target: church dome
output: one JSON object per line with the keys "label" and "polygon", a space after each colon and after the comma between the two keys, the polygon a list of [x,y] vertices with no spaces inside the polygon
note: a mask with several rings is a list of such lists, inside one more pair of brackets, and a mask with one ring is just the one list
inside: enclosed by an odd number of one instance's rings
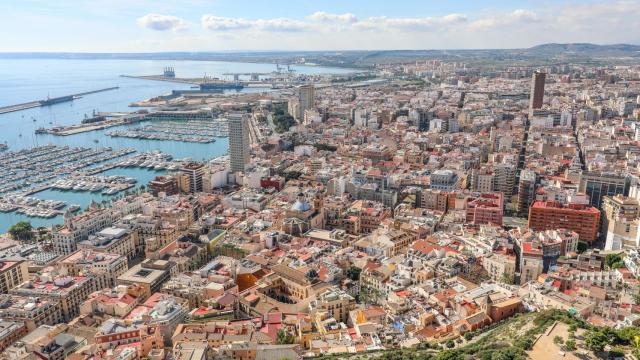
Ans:
{"label": "church dome", "polygon": [[291,209],[292,210],[296,211],[303,212],[307,211],[311,209],[311,206],[308,201],[298,199],[294,204]]}

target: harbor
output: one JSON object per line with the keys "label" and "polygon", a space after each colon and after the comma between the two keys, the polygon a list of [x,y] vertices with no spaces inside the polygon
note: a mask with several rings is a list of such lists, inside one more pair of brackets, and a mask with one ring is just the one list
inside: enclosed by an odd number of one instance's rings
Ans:
{"label": "harbor", "polygon": [[[17,213],[32,217],[51,218],[63,214],[63,210],[67,205],[64,201],[54,200],[43,200],[28,196],[20,195],[5,196],[0,203],[0,212],[17,212]],[[70,206],[68,210],[74,211],[80,208],[75,206]]]}
{"label": "harbor", "polygon": [[101,89],[89,91],[68,95],[56,97],[47,97],[46,99],[27,102],[8,106],[0,107],[0,114],[1,114],[19,111],[37,107],[47,106],[65,102],[69,102],[87,95],[118,89],[120,87],[110,87]]}
{"label": "harbor", "polygon": [[[284,65],[276,64],[276,70],[269,72],[225,72],[221,74],[224,78],[215,77],[204,75],[201,77],[176,77],[175,69],[172,67],[165,67],[162,74],[152,75],[119,75],[122,77],[136,79],[167,82],[194,85],[191,87],[196,89],[200,92],[209,92],[240,91],[246,88],[283,89],[293,87],[305,83],[305,80],[301,78],[296,74],[297,70],[289,65]],[[186,92],[195,92],[192,90]]]}
{"label": "harbor", "polygon": [[68,136],[88,132],[105,129],[118,126],[133,124],[144,120],[144,113],[132,113],[128,114],[111,116],[111,119],[107,119],[108,114],[99,116],[104,119],[98,121],[84,122],[67,126],[61,126],[50,128],[39,128],[35,130],[35,134],[49,134],[59,136]]}
{"label": "harbor", "polygon": [[147,152],[130,156],[136,150],[128,148],[115,151],[109,148],[94,150],[82,148],[58,147],[52,144],[42,147],[15,152],[10,156],[0,158],[0,165],[7,164],[0,173],[0,212],[6,213],[15,212],[31,217],[51,218],[63,214],[63,209],[68,205],[66,201],[42,200],[31,196],[49,190],[65,192],[83,192],[98,193],[109,196],[134,188],[139,179],[122,175],[108,175],[102,173],[119,168],[140,168],[156,171],[176,171],[193,160],[191,158],[175,159],[170,155],[159,151]]}
{"label": "harbor", "polygon": [[50,188],[66,191],[81,191],[100,192],[106,195],[113,195],[117,193],[131,188],[135,186],[137,180],[133,178],[122,176],[99,176],[95,175],[91,176],[75,175],[68,178],[60,179],[54,182],[50,186]]}
{"label": "harbor", "polygon": [[8,152],[0,154],[0,195],[15,191],[28,191],[50,180],[99,163],[108,161],[135,152],[133,148],[115,150],[108,148],[92,149],[66,146],[46,145],[34,148]]}
{"label": "harbor", "polygon": [[[79,147],[94,150],[103,148],[122,149],[131,148],[137,151],[114,160],[97,163],[81,169],[84,175],[112,176],[116,175],[134,178],[138,180],[135,186],[145,185],[156,176],[179,169],[179,162],[154,160],[141,167],[147,160],[125,167],[115,164],[159,149],[176,159],[192,159],[198,161],[205,161],[227,154],[228,137],[216,137],[214,142],[201,143],[172,140],[161,141],[136,138],[106,136],[107,131],[125,130],[138,124],[108,124],[112,120],[131,113],[130,103],[147,99],[152,99],[161,94],[193,90],[198,84],[192,84],[121,77],[120,74],[151,74],[168,65],[167,61],[155,60],[144,62],[125,60],[24,60],[18,63],[11,60],[0,60],[0,74],[5,78],[21,79],[20,86],[4,90],[0,85],[0,106],[29,102],[35,98],[44,99],[49,93],[78,94],[85,89],[118,87],[118,89],[47,106],[39,106],[15,112],[0,114],[0,122],[4,130],[0,133],[0,156],[11,151],[17,151],[49,145]],[[202,80],[202,74],[223,78],[232,76],[224,73],[270,73],[275,68],[273,64],[184,61],[172,62],[182,77]],[[126,192],[109,195],[102,192],[63,190],[46,186],[45,181],[30,186],[26,195],[37,199],[63,201],[68,205],[62,211],[76,205],[84,209],[92,202],[110,201]],[[30,221],[34,227],[58,224],[62,222],[62,216],[46,217],[34,217],[15,211],[0,214],[0,233],[7,231],[10,226],[20,221]],[[316,67],[292,66],[300,76],[328,73],[347,73],[353,70]],[[223,91],[221,98],[204,106],[209,107],[215,106],[216,102],[227,102],[226,96],[259,96],[258,92],[246,86],[242,91]],[[66,135],[49,133],[34,133],[41,128],[58,128],[81,124]],[[95,123],[82,123],[87,113],[90,118],[95,109],[97,116],[107,115],[107,124],[114,126],[102,128],[105,124]],[[148,111],[148,106],[155,107],[154,102],[142,104]],[[152,124],[163,119],[159,118],[141,124]],[[47,172],[34,172],[40,176]],[[7,167],[0,165],[0,172]],[[200,100],[193,98],[194,103]]]}
{"label": "harbor", "polygon": [[67,204],[61,201],[53,203],[29,197],[31,195],[50,188],[60,188],[73,181],[84,186],[77,190],[98,191],[105,190],[114,193],[133,187],[130,178],[85,178],[90,185],[76,178],[83,178],[82,169],[90,168],[95,165],[113,160],[135,152],[133,148],[114,150],[110,148],[93,149],[64,146],[48,145],[40,147],[5,153],[0,158],[0,211],[5,212],[17,211],[28,216],[43,217],[47,218],[59,215],[59,209],[64,208]]}
{"label": "harbor", "polygon": [[215,137],[224,137],[228,136],[228,122],[224,119],[213,119],[211,120],[197,120],[175,121],[158,121],[144,126],[112,131],[105,133],[109,136],[116,137],[124,137],[140,139],[157,140],[171,140],[188,142],[207,143],[216,142]]}
{"label": "harbor", "polygon": [[183,165],[192,161],[192,158],[175,159],[170,155],[160,151],[152,151],[154,152],[143,153],[120,161],[114,164],[119,167],[131,167],[146,168],[158,171],[164,170],[173,171],[179,170]]}

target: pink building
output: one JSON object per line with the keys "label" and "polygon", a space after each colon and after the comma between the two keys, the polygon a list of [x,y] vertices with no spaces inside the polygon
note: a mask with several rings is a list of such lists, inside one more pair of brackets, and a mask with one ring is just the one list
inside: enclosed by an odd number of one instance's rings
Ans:
{"label": "pink building", "polygon": [[502,225],[503,219],[503,194],[499,192],[492,192],[486,193],[477,194],[480,196],[470,196],[467,201],[467,205],[466,222],[478,225],[483,224],[491,224]]}

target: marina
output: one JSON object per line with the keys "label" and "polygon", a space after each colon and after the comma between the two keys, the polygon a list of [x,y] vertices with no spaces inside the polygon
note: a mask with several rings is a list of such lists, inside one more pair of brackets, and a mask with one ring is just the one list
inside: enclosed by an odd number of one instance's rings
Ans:
{"label": "marina", "polygon": [[[27,59],[19,61],[0,59],[0,74],[5,80],[0,86],[0,107],[23,103],[52,96],[82,93],[85,89],[119,87],[114,90],[46,106],[38,106],[19,111],[0,114],[0,120],[3,130],[0,134],[0,157],[9,152],[36,148],[45,145],[80,147],[95,150],[100,148],[125,149],[135,149],[137,153],[124,156],[118,159],[94,164],[80,169],[84,175],[112,176],[119,175],[138,179],[136,186],[146,184],[156,176],[179,168],[179,162],[156,161],[156,165],[143,167],[137,166],[122,167],[115,164],[130,158],[159,149],[177,159],[192,159],[198,161],[206,161],[226,154],[228,145],[227,137],[216,137],[214,142],[201,143],[172,140],[157,141],[139,138],[115,137],[106,136],[106,131],[125,130],[137,124],[115,124],[106,129],[100,122],[84,124],[63,136],[51,133],[34,133],[40,128],[64,127],[81,124],[86,114],[92,114],[95,109],[97,116],[108,114],[106,122],[131,113],[130,103],[156,97],[160,94],[171,94],[173,90],[184,91],[193,90],[193,84],[121,77],[120,74],[152,74],[169,65],[173,65],[181,77],[202,79],[203,74],[223,78],[225,73],[272,73],[274,64],[182,60],[178,61],[152,60],[143,62],[135,60],[90,60]],[[65,210],[75,204],[85,209],[91,202],[109,201],[120,194],[108,195],[98,191],[70,191],[51,188],[46,185],[71,174],[38,182],[28,187],[26,195],[37,199],[62,201],[68,204]],[[62,223],[61,214],[50,218],[29,216],[15,211],[0,214],[0,233],[7,231],[11,225],[24,220],[29,221],[36,227]],[[297,73],[310,75],[332,73],[349,73],[354,70],[347,69],[293,65]],[[240,93],[254,93],[259,91],[246,86]],[[45,171],[34,171],[35,176],[47,176]],[[6,169],[5,165],[0,165],[0,173]],[[153,119],[149,124],[165,119]],[[21,192],[22,188],[8,192]],[[143,110],[150,109],[144,105]]]}
{"label": "marina", "polygon": [[116,137],[124,137],[155,140],[170,140],[190,142],[206,143],[215,142],[215,137],[224,137],[228,136],[228,125],[226,120],[222,119],[214,119],[213,121],[209,120],[166,121],[159,121],[151,124],[124,130],[116,130],[105,133],[109,136]]}
{"label": "marina", "polygon": [[[28,196],[19,195],[5,196],[0,203],[0,212],[16,212],[31,217],[51,218],[65,213],[61,209],[67,206],[66,202],[57,200],[43,200]],[[68,210],[76,209],[76,206],[74,206]]]}
{"label": "marina", "polygon": [[[47,145],[40,147],[5,153],[0,158],[0,209],[4,212],[23,210],[35,210],[24,213],[30,216],[37,216],[48,217],[56,215],[55,211],[43,211],[45,210],[56,210],[47,203],[42,204],[31,201],[16,201],[28,195],[36,193],[54,186],[63,186],[62,181],[69,176],[82,176],[82,169],[89,169],[94,165],[110,161],[132,153],[136,150],[130,148],[118,150],[114,150],[110,148],[93,149],[64,146]],[[110,192],[118,192],[133,186],[128,178],[123,179],[105,178],[107,179],[91,178],[90,186],[85,189],[91,191],[100,191],[106,188]],[[56,203],[64,208],[65,202]]]}
{"label": "marina", "polygon": [[104,129],[108,128],[136,123],[144,119],[144,115],[139,113],[134,113],[118,116],[112,119],[107,119],[106,116],[101,116],[104,120],[92,122],[83,122],[79,124],[75,124],[67,126],[60,126],[47,129],[45,128],[39,128],[35,130],[35,134],[49,134],[59,136],[67,136]]}
{"label": "marina", "polygon": [[131,188],[135,186],[137,180],[133,178],[122,176],[90,176],[76,175],[68,178],[57,180],[50,185],[51,188],[66,191],[81,191],[100,192],[106,195],[112,195]]}
{"label": "marina", "polygon": [[158,151],[152,151],[154,152],[143,153],[120,161],[114,164],[117,166],[126,168],[131,167],[146,168],[158,171],[163,170],[175,171],[180,169],[183,164],[193,161],[191,158],[187,158],[178,160],[174,160],[171,155]]}
{"label": "marina", "polygon": [[[115,151],[109,148],[94,150],[80,148],[58,147],[53,144],[33,149],[12,153],[11,158],[16,158],[16,162],[0,157],[0,164],[11,164],[15,170],[9,171],[7,166],[0,174],[0,208],[3,213],[15,212],[32,217],[52,218],[63,213],[61,209],[67,206],[67,201],[41,200],[31,196],[47,190],[55,190],[65,192],[82,192],[99,193],[103,195],[115,195],[123,191],[133,188],[138,181],[136,178],[122,175],[96,175],[117,168],[142,168],[154,171],[177,171],[185,164],[193,160],[189,158],[174,160],[171,155],[158,151],[143,153],[115,161],[111,160],[124,157],[136,151],[132,148]],[[43,174],[37,175],[38,169],[46,169]]]}

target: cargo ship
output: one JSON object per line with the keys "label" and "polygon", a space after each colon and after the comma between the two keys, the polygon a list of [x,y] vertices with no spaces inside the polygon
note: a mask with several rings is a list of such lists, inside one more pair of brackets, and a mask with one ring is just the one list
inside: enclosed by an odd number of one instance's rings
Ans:
{"label": "cargo ship", "polygon": [[200,91],[206,92],[211,91],[215,91],[232,90],[241,91],[245,86],[239,83],[225,82],[218,81],[220,82],[206,82],[199,84]]}
{"label": "cargo ship", "polygon": [[40,106],[52,105],[55,104],[59,103],[73,101],[75,96],[71,95],[67,95],[69,96],[55,97],[54,98],[48,97],[44,100],[40,100]]}
{"label": "cargo ship", "polygon": [[80,122],[83,124],[88,124],[102,122],[106,120],[106,117],[101,115],[97,115],[95,111],[96,110],[94,110],[91,117],[88,117],[85,113],[85,118]]}

